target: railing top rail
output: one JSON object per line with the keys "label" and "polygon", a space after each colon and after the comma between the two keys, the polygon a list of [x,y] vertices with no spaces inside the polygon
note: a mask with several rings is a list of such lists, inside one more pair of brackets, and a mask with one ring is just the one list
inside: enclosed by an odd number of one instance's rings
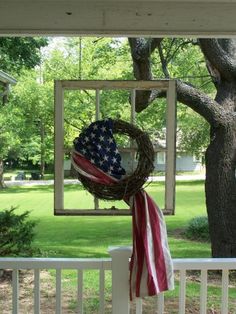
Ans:
{"label": "railing top rail", "polygon": [[189,270],[209,270],[230,269],[236,269],[236,258],[189,258],[186,258],[182,259],[173,259],[174,269],[177,270],[184,270],[182,269]]}
{"label": "railing top rail", "polygon": [[0,258],[0,269],[98,269],[111,270],[111,259],[109,258],[52,258]]}
{"label": "railing top rail", "polygon": [[[0,269],[98,269],[111,270],[111,258],[0,258]],[[236,258],[185,258],[181,259],[173,259],[174,270],[208,270],[231,269],[236,269]]]}

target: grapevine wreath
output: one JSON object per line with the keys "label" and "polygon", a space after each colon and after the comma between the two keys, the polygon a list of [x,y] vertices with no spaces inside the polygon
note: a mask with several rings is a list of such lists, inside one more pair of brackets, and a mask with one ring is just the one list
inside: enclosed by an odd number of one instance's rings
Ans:
{"label": "grapevine wreath", "polygon": [[[79,136],[74,141],[74,150],[72,153],[72,163],[77,171],[79,179],[87,190],[95,196],[102,199],[111,200],[124,200],[130,205],[132,213],[133,229],[133,251],[130,263],[130,297],[132,300],[133,294],[137,297],[150,296],[155,295],[163,291],[173,289],[173,269],[168,246],[166,229],[162,212],[151,198],[142,187],[153,169],[154,159],[154,151],[150,140],[147,134],[139,129],[135,126],[121,120],[115,120],[107,119],[94,122],[87,128],[83,130]],[[121,157],[118,151],[115,140],[113,136],[113,133],[127,135],[137,144],[138,163],[136,168],[131,175],[127,175],[121,164]]]}
{"label": "grapevine wreath", "polygon": [[141,130],[132,124],[126,122],[121,120],[112,120],[113,126],[113,133],[118,134],[128,135],[131,139],[136,141],[137,147],[138,164],[134,172],[130,175],[124,177],[124,178],[117,181],[113,184],[108,185],[97,183],[91,180],[87,177],[83,175],[78,170],[78,175],[79,179],[85,188],[86,189],[97,198],[109,200],[120,200],[133,195],[140,190],[150,174],[154,168],[154,152],[152,144],[147,133]]}

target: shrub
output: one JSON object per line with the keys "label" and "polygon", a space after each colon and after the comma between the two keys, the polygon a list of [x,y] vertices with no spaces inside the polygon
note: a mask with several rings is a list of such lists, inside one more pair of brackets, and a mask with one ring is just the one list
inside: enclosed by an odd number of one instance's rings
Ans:
{"label": "shrub", "polygon": [[5,210],[0,213],[0,256],[19,256],[17,255],[26,256],[32,256],[36,249],[32,247],[32,242],[34,238],[35,234],[34,229],[36,225],[36,222],[28,219],[29,217],[29,211],[27,211],[22,214],[15,214],[16,207],[13,207],[9,210]]}
{"label": "shrub", "polygon": [[209,229],[208,218],[205,216],[201,216],[191,219],[189,222],[185,232],[186,237],[193,240],[208,241],[210,240]]}

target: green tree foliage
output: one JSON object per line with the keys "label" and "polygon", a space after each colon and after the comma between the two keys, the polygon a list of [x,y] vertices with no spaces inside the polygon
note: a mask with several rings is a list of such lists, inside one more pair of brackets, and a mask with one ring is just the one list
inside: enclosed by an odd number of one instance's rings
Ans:
{"label": "green tree foliage", "polygon": [[[48,54],[46,54],[43,64],[43,79],[45,84],[52,84],[54,79],[99,79],[121,79],[129,79],[132,74],[132,70],[131,59],[129,55],[129,48],[127,44],[127,40],[104,38],[68,38],[63,41],[54,49]],[[73,139],[83,127],[95,120],[95,104],[96,100],[95,91],[86,91],[66,91],[64,104],[65,110],[65,147],[70,148]],[[129,93],[124,91],[101,91],[100,96],[101,107],[100,105],[101,118],[111,117],[115,118],[130,119],[130,114]]]}
{"label": "green tree foliage", "polygon": [[[19,116],[21,128],[17,132],[21,140],[21,147],[18,156],[18,158],[25,161],[29,160],[36,164],[41,162],[41,156],[43,151],[45,161],[50,162],[53,157],[53,92],[53,84],[40,84],[38,80],[39,76],[39,69],[35,70],[28,70],[24,71],[18,81],[11,96],[10,103],[19,110]],[[44,135],[42,140],[42,127]]]}
{"label": "green tree foliage", "polygon": [[206,216],[199,216],[190,220],[186,229],[185,232],[186,237],[192,240],[209,241],[210,239],[209,228],[208,217]]}
{"label": "green tree foliage", "polygon": [[[170,38],[163,39],[156,52],[151,55],[151,61],[154,78],[171,78],[180,79],[190,85],[195,86],[200,90],[210,95],[214,96],[215,92],[215,87],[207,70],[204,57],[196,40],[190,39]],[[193,153],[197,155],[203,152],[209,144],[209,125],[205,120],[191,109],[178,102],[177,111],[177,130],[178,148],[189,153]],[[161,99],[157,101],[161,104]],[[149,109],[148,106],[145,111]]]}
{"label": "green tree foliage", "polygon": [[24,129],[23,124],[24,118],[20,108],[16,107],[13,103],[9,102],[6,106],[2,106],[0,109],[0,188],[4,187],[3,176],[3,171],[4,169],[3,164],[3,160],[7,157],[14,159],[18,158],[21,151],[21,144],[23,131]]}
{"label": "green tree foliage", "polygon": [[[53,161],[53,132],[54,92],[53,85],[55,79],[106,79],[125,80],[133,78],[131,58],[127,39],[93,38],[65,38],[58,40],[54,40],[49,48],[43,49],[41,66],[30,70],[22,71],[18,83],[14,88],[11,99],[11,104],[19,109],[18,119],[22,119],[20,128],[17,133],[21,139],[19,149],[15,149],[21,160],[30,160],[36,164],[40,164],[42,153],[47,164]],[[202,64],[203,60],[197,45],[190,45],[189,41],[167,39],[163,43],[163,54],[168,55],[171,75],[175,75],[189,79],[212,92],[212,86],[205,81],[206,72]],[[95,119],[95,91],[65,91],[65,146],[69,152],[74,137],[87,125]],[[198,152],[206,145],[205,134],[207,127],[203,120],[184,106],[178,104],[178,133],[180,137],[179,144],[185,151]],[[130,92],[122,90],[107,91],[100,91],[100,108],[101,114],[100,118],[112,117],[130,121]],[[166,101],[162,99],[157,99],[145,110],[136,114],[136,120],[139,127],[148,132],[154,137],[162,136],[166,121]],[[164,78],[159,54],[153,54],[151,61],[153,65],[155,78]],[[44,139],[42,144],[41,131],[42,124],[44,129]],[[127,139],[122,141],[122,145],[126,143]]]}
{"label": "green tree foliage", "polygon": [[0,69],[7,72],[12,73],[17,73],[19,74],[22,68],[32,68],[36,66],[36,65],[40,63],[40,48],[46,46],[48,42],[46,38],[42,38],[38,37],[39,38],[25,37],[0,37]]}
{"label": "green tree foliage", "polygon": [[16,208],[12,208],[9,210],[5,210],[0,212],[0,256],[31,256],[35,250],[32,245],[33,240],[35,235],[34,229],[36,225],[36,221],[29,220],[29,211],[27,211],[22,214],[16,214],[15,212]]}
{"label": "green tree foliage", "polygon": [[[29,160],[36,164],[40,164],[42,160],[42,155],[45,162],[50,163],[53,159],[53,144],[54,84],[54,80],[59,79],[78,79],[82,77],[84,79],[123,79],[131,74],[132,69],[129,55],[127,41],[104,38],[69,38],[60,41],[56,47],[45,50],[41,52],[42,58],[40,67],[22,71],[17,83],[12,92],[10,99],[11,106],[19,110],[17,117],[19,121],[20,129],[14,128],[15,138],[20,137],[20,144],[16,154],[18,159],[27,161]],[[95,119],[95,91],[65,91],[65,147],[70,149],[74,138],[80,130]],[[108,116],[116,117],[129,118],[130,107],[129,102],[129,93],[120,91],[108,92],[103,91],[100,96],[101,98],[101,119]],[[43,127],[43,141],[42,138],[42,125]]]}
{"label": "green tree foliage", "polygon": [[[91,79],[124,80],[133,79],[131,58],[129,52],[129,48],[127,39],[93,38],[68,38],[62,42],[46,56],[43,64],[44,82],[49,82],[53,79]],[[95,93],[90,91],[65,91],[65,137],[66,141],[65,146],[69,148],[71,146],[72,140],[82,128],[92,122],[95,118]],[[100,92],[100,110],[101,114],[100,118],[112,117],[113,118],[120,118],[126,121],[130,121],[130,115],[131,111],[130,102],[130,95],[129,91],[119,90],[110,91],[104,90]],[[156,130],[162,130],[165,125],[165,111],[166,103],[162,100],[158,100],[144,112],[136,115],[136,119],[137,123],[142,129],[147,131],[151,134],[156,133]],[[128,141],[126,139],[123,144]]]}
{"label": "green tree foliage", "polygon": [[[47,39],[41,38],[2,37],[0,40],[0,69],[15,75],[19,78],[23,70],[35,67],[36,65],[40,63],[40,48],[47,45]],[[14,153],[16,158],[21,150],[21,146],[22,134],[24,134],[23,122],[24,120],[23,113],[20,106],[16,107],[14,103],[12,103],[0,108],[0,119],[1,125],[0,144],[0,188],[4,187],[3,176],[4,167],[3,166],[3,160],[10,154]]]}
{"label": "green tree foliage", "polygon": [[177,132],[178,144],[178,148],[189,153],[195,154],[196,156],[200,156],[205,150],[209,143],[209,125],[201,116],[194,112],[189,108],[179,103],[178,106],[178,128]]}

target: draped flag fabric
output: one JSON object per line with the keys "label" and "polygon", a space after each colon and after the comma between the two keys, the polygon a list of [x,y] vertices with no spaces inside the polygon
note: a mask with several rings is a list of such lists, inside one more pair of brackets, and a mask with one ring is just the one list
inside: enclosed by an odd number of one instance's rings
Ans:
{"label": "draped flag fabric", "polygon": [[99,121],[93,123],[81,133],[79,137],[75,138],[74,143],[75,150],[80,153],[93,164],[104,172],[117,179],[121,179],[122,175],[125,175],[125,170],[121,166],[121,157],[117,148],[112,129],[113,128],[113,124],[111,119],[108,119]]}
{"label": "draped flag fabric", "polygon": [[[137,297],[152,296],[166,290],[174,289],[173,270],[171,258],[168,246],[166,229],[163,214],[148,194],[144,190],[140,190],[128,200],[132,212],[133,222],[133,251],[130,264],[130,298]],[[125,171],[121,164],[121,158],[112,132],[113,124],[110,118],[105,120],[97,121],[93,123],[74,140],[74,150],[72,153],[72,162],[76,170],[93,181],[102,184],[110,185],[115,183],[125,175]]]}

